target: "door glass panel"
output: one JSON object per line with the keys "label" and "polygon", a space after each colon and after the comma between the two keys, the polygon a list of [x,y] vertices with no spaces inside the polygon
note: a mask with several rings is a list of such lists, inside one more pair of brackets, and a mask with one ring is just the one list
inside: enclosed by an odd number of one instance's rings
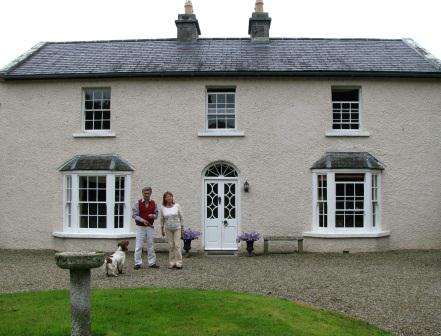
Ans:
{"label": "door glass panel", "polygon": [[227,219],[235,219],[236,217],[236,205],[235,190],[236,186],[235,183],[225,183],[224,186],[224,218]]}
{"label": "door glass panel", "polygon": [[207,187],[206,214],[206,218],[209,219],[218,219],[218,204],[219,200],[218,193],[218,184],[216,183],[207,183]]}

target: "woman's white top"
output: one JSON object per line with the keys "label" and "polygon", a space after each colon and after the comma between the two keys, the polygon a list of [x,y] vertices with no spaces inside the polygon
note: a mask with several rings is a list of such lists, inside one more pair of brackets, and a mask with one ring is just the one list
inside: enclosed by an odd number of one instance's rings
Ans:
{"label": "woman's white top", "polygon": [[183,218],[181,208],[179,204],[175,203],[172,207],[169,208],[165,206],[161,206],[161,227],[165,228],[172,231],[180,229],[183,225]]}

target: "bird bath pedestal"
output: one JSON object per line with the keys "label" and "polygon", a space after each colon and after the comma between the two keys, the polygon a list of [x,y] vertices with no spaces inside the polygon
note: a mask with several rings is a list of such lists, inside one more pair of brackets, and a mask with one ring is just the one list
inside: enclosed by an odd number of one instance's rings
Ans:
{"label": "bird bath pedestal", "polygon": [[57,266],[63,269],[70,269],[70,290],[71,312],[71,336],[91,336],[90,307],[90,289],[91,269],[103,265],[104,261],[104,253],[88,252],[65,252],[63,253],[57,253],[55,256]]}

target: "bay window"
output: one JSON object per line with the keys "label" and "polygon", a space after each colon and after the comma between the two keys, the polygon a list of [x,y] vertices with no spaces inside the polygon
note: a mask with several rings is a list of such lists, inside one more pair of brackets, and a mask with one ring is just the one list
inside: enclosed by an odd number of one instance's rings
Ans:
{"label": "bay window", "polygon": [[313,182],[313,216],[312,231],[304,233],[305,236],[332,236],[336,237],[377,236],[382,233],[381,228],[381,172],[384,168],[381,163],[368,153],[328,153],[312,166]]}
{"label": "bay window", "polygon": [[82,155],[74,158],[65,163],[60,170],[63,174],[64,198],[64,215],[63,232],[69,234],[97,234],[108,235],[126,233],[130,232],[131,209],[130,202],[130,186],[132,169],[128,163],[114,155]]}

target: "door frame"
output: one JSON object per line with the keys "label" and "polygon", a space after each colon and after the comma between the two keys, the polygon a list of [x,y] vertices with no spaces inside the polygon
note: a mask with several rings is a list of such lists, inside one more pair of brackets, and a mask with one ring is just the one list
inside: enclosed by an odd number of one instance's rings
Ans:
{"label": "door frame", "polygon": [[[241,194],[240,173],[236,166],[228,162],[224,161],[217,161],[211,163],[204,168],[202,172],[201,185],[201,222],[203,227],[202,230],[202,237],[201,245],[204,251],[222,250],[223,251],[238,251],[240,248],[240,243],[237,243],[237,247],[234,249],[206,249],[205,244],[205,232],[206,228],[205,219],[206,215],[205,214],[206,209],[205,206],[206,199],[205,190],[205,185],[207,181],[224,182],[237,182],[236,195],[236,208],[237,230],[237,235],[241,230]],[[206,177],[205,174],[208,169],[214,165],[220,163],[227,164],[236,170],[238,177]]]}

